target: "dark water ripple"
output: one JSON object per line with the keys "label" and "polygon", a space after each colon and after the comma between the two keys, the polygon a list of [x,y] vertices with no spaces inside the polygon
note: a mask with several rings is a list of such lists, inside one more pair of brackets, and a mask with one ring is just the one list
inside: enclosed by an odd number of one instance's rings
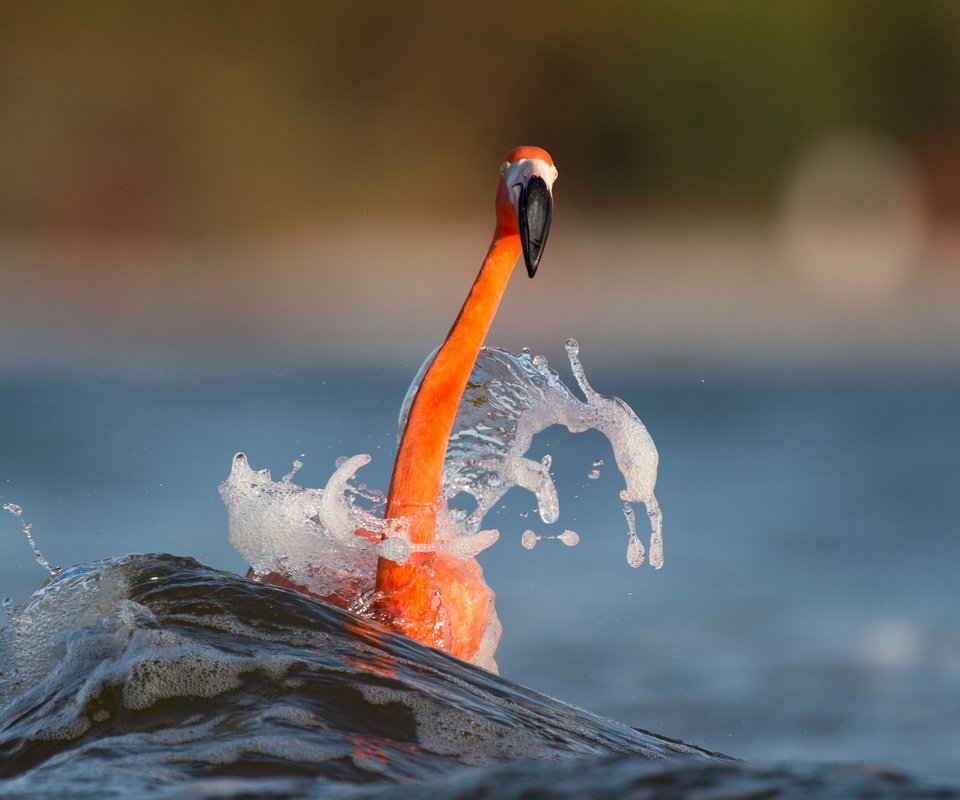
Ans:
{"label": "dark water ripple", "polygon": [[559,797],[855,797],[960,798],[960,792],[927,786],[894,771],[850,766],[753,766],[604,719],[526,689],[319,602],[173,556],[141,554],[70,568],[44,587],[12,618],[0,647],[0,796],[313,797],[395,796],[402,781],[404,797],[500,798]]}

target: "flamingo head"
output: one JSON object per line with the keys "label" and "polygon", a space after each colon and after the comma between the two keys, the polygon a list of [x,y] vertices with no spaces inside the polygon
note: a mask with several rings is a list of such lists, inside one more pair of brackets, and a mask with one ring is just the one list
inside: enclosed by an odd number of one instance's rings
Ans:
{"label": "flamingo head", "polygon": [[500,231],[506,234],[518,234],[521,240],[523,255],[528,274],[532,278],[537,270],[551,224],[553,203],[552,187],[558,173],[550,155],[540,147],[520,146],[511,151],[501,166],[497,197],[497,218]]}

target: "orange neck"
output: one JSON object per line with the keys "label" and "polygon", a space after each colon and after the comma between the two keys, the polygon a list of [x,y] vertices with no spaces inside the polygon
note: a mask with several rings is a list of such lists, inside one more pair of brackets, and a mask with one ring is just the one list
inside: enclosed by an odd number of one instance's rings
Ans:
{"label": "orange neck", "polygon": [[411,406],[393,470],[386,510],[386,518],[416,515],[409,534],[413,543],[429,543],[433,541],[435,524],[435,507],[440,495],[443,466],[448,442],[462,394],[495,314],[511,273],[521,253],[520,239],[516,233],[504,233],[498,228],[479,273],[465,302],[445,341],[425,374]]}

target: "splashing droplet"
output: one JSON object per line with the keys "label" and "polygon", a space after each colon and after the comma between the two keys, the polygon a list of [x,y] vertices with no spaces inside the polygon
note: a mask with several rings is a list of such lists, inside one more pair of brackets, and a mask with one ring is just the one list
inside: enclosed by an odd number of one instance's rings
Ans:
{"label": "splashing droplet", "polygon": [[659,569],[663,566],[664,560],[662,534],[662,514],[655,500],[647,505],[647,514],[650,519],[652,531],[650,542],[650,563],[655,569]]}
{"label": "splashing droplet", "polygon": [[565,545],[568,547],[574,547],[579,543],[580,539],[579,535],[574,531],[568,529],[556,537]]}
{"label": "splashing droplet", "polygon": [[20,506],[14,503],[4,503],[3,508],[21,520],[21,530],[27,539],[33,551],[35,559],[39,565],[53,576],[57,575],[60,570],[57,568],[53,568],[43,555],[35,541],[32,534],[32,524],[22,519],[23,510]]}
{"label": "splashing droplet", "polygon": [[281,481],[284,483],[290,483],[298,471],[302,468],[303,464],[302,458],[306,455],[302,453],[292,463],[292,470],[282,477]]}
{"label": "splashing droplet", "polygon": [[528,550],[533,550],[540,539],[540,537],[531,530],[527,529],[523,534],[521,538],[521,545]]}
{"label": "splashing droplet", "polygon": [[637,535],[635,512],[628,502],[624,502],[624,515],[628,524],[628,543],[626,557],[627,562],[630,566],[635,568],[641,566],[645,558],[645,550],[643,545]]}
{"label": "splashing droplet", "polygon": [[593,461],[592,466],[596,468],[604,465],[604,460],[602,459],[597,459]]}
{"label": "splashing droplet", "polygon": [[627,548],[626,559],[629,565],[634,568],[640,567],[645,559],[645,549],[640,539],[634,536],[629,539]]}
{"label": "splashing droplet", "polygon": [[600,475],[600,471],[597,469],[592,469],[587,477],[591,480],[595,480],[599,479]]}

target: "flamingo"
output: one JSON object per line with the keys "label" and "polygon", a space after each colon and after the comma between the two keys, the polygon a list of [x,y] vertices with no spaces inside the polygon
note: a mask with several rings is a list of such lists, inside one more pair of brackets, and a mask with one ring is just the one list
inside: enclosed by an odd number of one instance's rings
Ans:
{"label": "flamingo", "polygon": [[[394,465],[385,514],[387,518],[411,518],[409,535],[412,545],[433,543],[445,453],[460,400],[511,274],[522,252],[529,278],[535,277],[552,219],[552,187],[558,172],[549,153],[539,147],[521,146],[511,151],[501,166],[496,198],[496,227],[487,255],[459,314],[421,382],[411,406]],[[414,552],[404,565],[382,558],[378,562],[376,586],[379,597],[374,614],[410,637],[445,650],[467,661],[478,651],[493,608],[493,594],[484,581],[479,563],[472,559],[460,559],[446,552]]]}
{"label": "flamingo", "polygon": [[[495,202],[496,226],[486,257],[456,320],[423,377],[410,408],[393,469],[385,512],[386,519],[405,519],[411,545],[434,544],[445,454],[461,397],[512,272],[522,254],[529,277],[536,275],[552,220],[552,188],[558,173],[551,156],[540,147],[522,146],[512,150],[501,165]],[[381,557],[378,562],[372,617],[413,638],[469,661],[478,654],[490,625],[495,623],[492,592],[484,581],[480,565],[473,558],[461,559],[451,553],[427,548],[414,551],[403,564]],[[271,573],[260,580],[310,593],[282,576]],[[342,605],[341,598],[323,597]]]}

